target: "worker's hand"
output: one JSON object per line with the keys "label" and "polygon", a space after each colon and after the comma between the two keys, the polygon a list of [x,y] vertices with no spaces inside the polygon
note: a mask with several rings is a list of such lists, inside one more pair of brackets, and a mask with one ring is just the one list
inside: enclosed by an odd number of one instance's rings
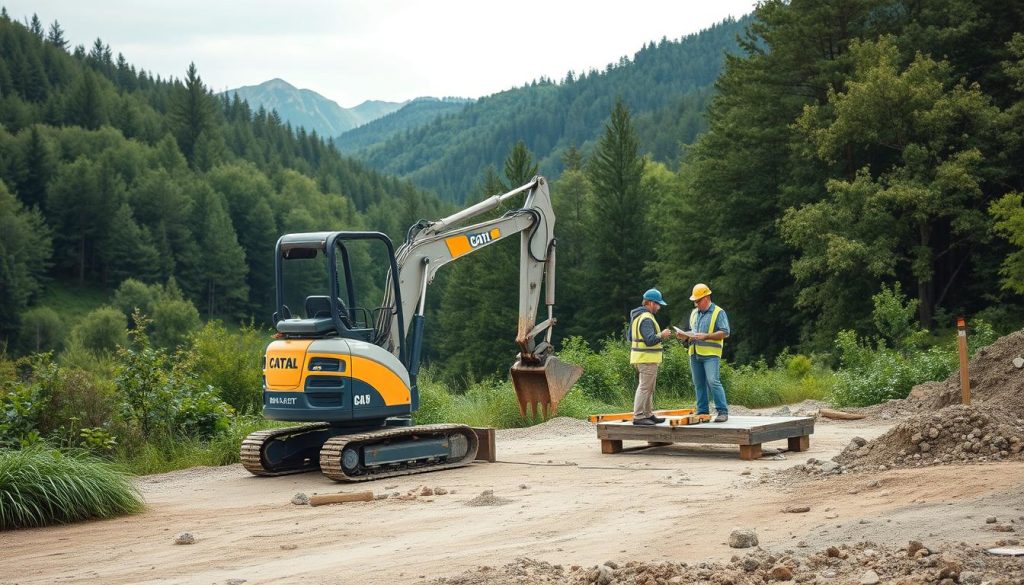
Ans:
{"label": "worker's hand", "polygon": [[675,332],[675,336],[678,340],[683,341],[687,339],[686,335],[680,332]]}
{"label": "worker's hand", "polygon": [[708,336],[708,334],[704,333],[695,333],[693,336],[694,339],[699,340],[706,340]]}
{"label": "worker's hand", "polygon": [[665,329],[661,331],[660,336],[661,339],[667,339],[671,336],[671,332],[669,329]]}

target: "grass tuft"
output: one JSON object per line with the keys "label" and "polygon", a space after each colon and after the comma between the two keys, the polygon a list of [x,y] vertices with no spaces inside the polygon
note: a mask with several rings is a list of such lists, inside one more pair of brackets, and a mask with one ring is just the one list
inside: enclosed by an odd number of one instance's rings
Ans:
{"label": "grass tuft", "polygon": [[110,463],[85,454],[61,452],[43,447],[35,447],[21,450],[0,449],[0,530],[60,524],[94,518],[103,518],[141,511],[144,506],[140,495],[132,484],[129,476]]}

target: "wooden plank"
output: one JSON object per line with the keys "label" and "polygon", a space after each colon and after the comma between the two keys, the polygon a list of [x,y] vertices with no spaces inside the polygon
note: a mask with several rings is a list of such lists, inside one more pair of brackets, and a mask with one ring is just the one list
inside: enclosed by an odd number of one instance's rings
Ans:
{"label": "wooden plank", "polygon": [[[588,421],[592,423],[619,421],[632,421],[634,416],[632,412],[624,413],[608,413],[588,416]],[[681,416],[690,415],[695,413],[695,409],[690,408],[686,409],[665,409],[652,411],[655,415],[663,417],[672,416]]]}
{"label": "wooden plank", "polygon": [[623,447],[621,440],[602,440],[601,443],[602,454],[613,454],[621,452]]}

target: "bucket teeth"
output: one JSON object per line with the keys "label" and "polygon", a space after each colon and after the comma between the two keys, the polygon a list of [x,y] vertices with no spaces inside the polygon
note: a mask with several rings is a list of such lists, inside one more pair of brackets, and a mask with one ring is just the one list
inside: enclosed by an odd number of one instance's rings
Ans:
{"label": "bucket teeth", "polygon": [[526,417],[528,409],[532,410],[531,417],[535,418],[539,412],[544,419],[555,415],[558,404],[582,374],[582,368],[577,365],[565,363],[553,356],[548,356],[541,365],[524,365],[520,359],[513,365],[510,371],[520,408],[521,415]]}

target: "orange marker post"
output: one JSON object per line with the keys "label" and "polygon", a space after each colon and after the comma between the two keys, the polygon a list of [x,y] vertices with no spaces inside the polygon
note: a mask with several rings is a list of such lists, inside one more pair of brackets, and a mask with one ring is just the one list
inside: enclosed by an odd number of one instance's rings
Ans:
{"label": "orange marker post", "polygon": [[957,318],[957,330],[958,344],[960,363],[960,374],[962,394],[962,403],[966,405],[970,405],[970,387],[968,367],[967,335],[965,318],[962,315]]}

